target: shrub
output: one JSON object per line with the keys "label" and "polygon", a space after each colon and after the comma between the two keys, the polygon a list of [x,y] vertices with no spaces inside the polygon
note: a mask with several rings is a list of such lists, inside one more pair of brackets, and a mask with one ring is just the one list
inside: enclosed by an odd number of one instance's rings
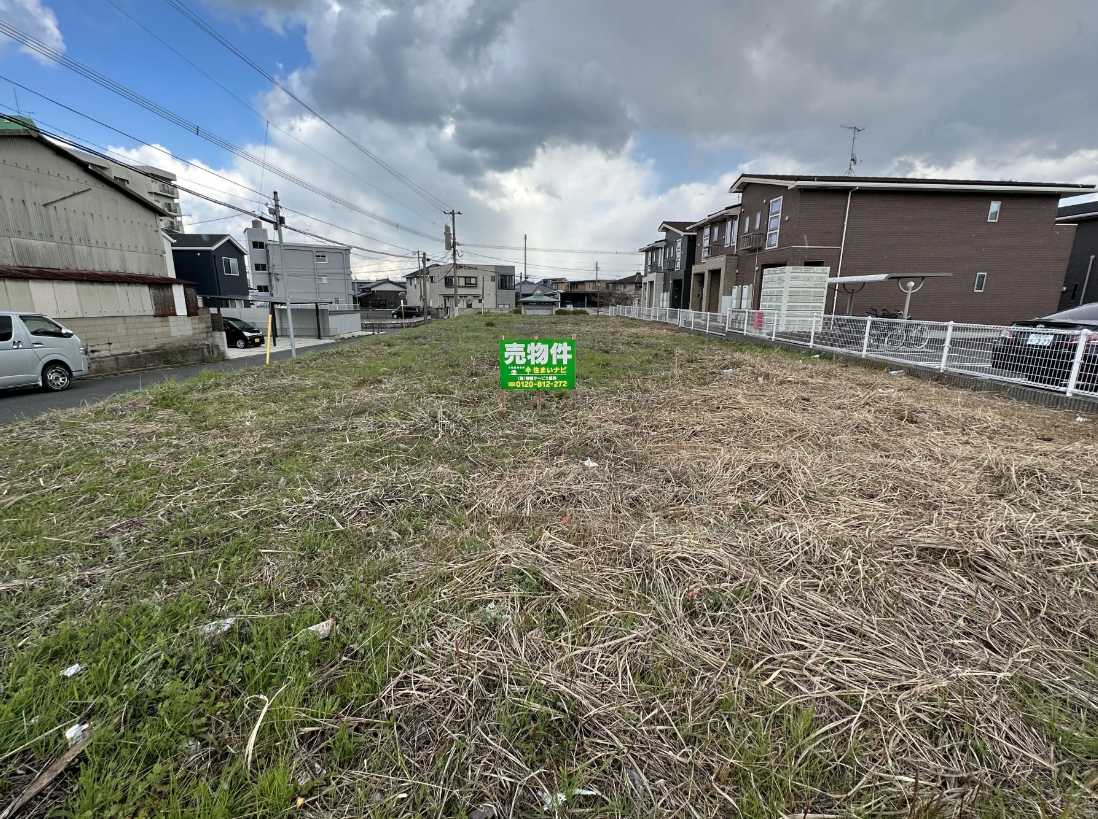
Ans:
{"label": "shrub", "polygon": [[515,307],[517,308],[513,308],[511,312],[514,314],[519,314],[523,313],[521,307]]}
{"label": "shrub", "polygon": [[585,309],[557,309],[556,312],[557,315],[587,315],[590,313]]}

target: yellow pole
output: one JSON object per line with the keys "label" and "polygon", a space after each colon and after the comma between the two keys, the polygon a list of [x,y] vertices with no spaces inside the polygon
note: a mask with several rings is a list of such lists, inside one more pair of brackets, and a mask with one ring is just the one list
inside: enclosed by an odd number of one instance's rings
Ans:
{"label": "yellow pole", "polygon": [[268,320],[266,340],[266,364],[270,364],[271,342],[271,336],[273,315],[269,313],[268,316]]}

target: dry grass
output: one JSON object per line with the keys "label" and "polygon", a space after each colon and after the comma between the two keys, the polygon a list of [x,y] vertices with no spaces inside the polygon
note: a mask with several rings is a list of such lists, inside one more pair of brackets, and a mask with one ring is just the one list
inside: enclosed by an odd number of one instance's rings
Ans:
{"label": "dry grass", "polygon": [[[576,319],[538,323],[540,336],[580,332],[582,391],[535,411],[529,396],[513,396],[505,419],[496,414],[492,341],[501,331],[469,318],[460,375],[432,384],[427,362],[453,327],[436,327],[302,364],[150,393],[7,433],[1,464],[56,494],[25,499],[39,519],[0,522],[23,537],[0,588],[13,597],[4,661],[12,669],[71,656],[48,642],[101,607],[117,612],[138,600],[179,608],[125,655],[140,666],[153,644],[165,646],[184,685],[215,692],[198,700],[207,751],[186,754],[187,731],[139,760],[134,771],[162,764],[176,784],[130,807],[195,815],[278,815],[294,804],[301,816],[460,816],[485,803],[504,816],[545,816],[539,794],[567,794],[554,813],[591,816],[1097,816],[1098,805],[1098,464],[1091,420],[851,366],[684,336],[662,326]],[[256,647],[234,682],[222,670],[244,650],[165,636],[232,614],[250,624],[235,638]],[[105,683],[66,708],[108,721],[128,700]],[[266,698],[284,687],[255,743],[259,781],[247,780],[239,754]],[[331,644],[284,648],[299,629],[331,615],[338,624]],[[39,805],[80,806],[88,772]],[[187,783],[221,780],[238,801],[213,804]],[[129,720],[155,720],[170,696],[131,706]],[[102,505],[67,517],[58,500],[92,497],[92,483]],[[76,478],[48,461],[91,448]],[[9,729],[0,756],[31,737]],[[215,413],[232,400],[242,403],[230,424]],[[501,319],[510,337],[531,323]],[[18,490],[0,482],[0,506]],[[140,687],[141,667],[121,683]],[[93,743],[84,769],[98,771]],[[218,540],[237,525],[247,536]]]}

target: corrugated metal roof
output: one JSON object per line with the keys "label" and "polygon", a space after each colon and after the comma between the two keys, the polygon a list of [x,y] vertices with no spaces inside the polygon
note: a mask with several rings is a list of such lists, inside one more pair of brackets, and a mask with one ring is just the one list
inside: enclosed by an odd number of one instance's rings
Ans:
{"label": "corrugated metal roof", "polygon": [[8,138],[27,138],[32,139],[46,146],[55,153],[79,166],[84,171],[105,182],[129,198],[134,200],[161,216],[174,216],[174,215],[128,187],[116,181],[112,175],[103,173],[66,148],[45,137],[37,130],[32,127],[22,127],[8,120],[1,120],[11,127],[4,129],[0,129],[0,136]]}
{"label": "corrugated metal roof", "polygon": [[179,284],[195,287],[193,283],[177,278],[113,272],[12,266],[0,265],[0,278],[63,281],[145,284],[150,285],[170,285]]}

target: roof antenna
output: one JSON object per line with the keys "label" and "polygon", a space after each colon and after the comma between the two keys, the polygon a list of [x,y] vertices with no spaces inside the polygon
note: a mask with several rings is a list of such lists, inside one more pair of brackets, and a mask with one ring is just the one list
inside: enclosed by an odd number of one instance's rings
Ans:
{"label": "roof antenna", "polygon": [[848,168],[844,175],[852,177],[856,175],[853,167],[858,164],[858,159],[854,150],[857,136],[861,132],[865,130],[865,127],[853,126],[839,126],[852,131],[852,145]]}

